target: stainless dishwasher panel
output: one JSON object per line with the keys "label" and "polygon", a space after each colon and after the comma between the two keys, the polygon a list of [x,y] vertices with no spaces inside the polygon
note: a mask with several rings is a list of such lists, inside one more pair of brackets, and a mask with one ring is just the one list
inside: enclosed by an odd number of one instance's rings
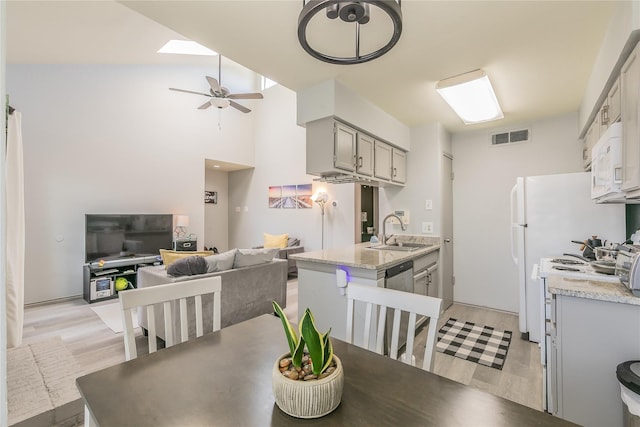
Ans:
{"label": "stainless dishwasher panel", "polygon": [[[385,287],[389,289],[397,290],[414,294],[413,260],[405,262],[386,270],[385,277]],[[385,354],[390,354],[391,338],[394,314],[392,309],[387,309],[387,317],[386,321],[384,341]],[[407,333],[408,321],[408,313],[402,312],[401,319],[398,347],[399,349],[405,346]]]}

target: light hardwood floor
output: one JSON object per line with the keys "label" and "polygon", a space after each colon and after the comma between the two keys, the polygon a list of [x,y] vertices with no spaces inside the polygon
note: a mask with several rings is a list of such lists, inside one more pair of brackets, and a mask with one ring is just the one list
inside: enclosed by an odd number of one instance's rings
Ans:
{"label": "light hardwood floor", "polygon": [[[434,373],[540,410],[542,393],[542,369],[540,364],[538,344],[521,340],[518,331],[518,318],[512,314],[469,306],[454,304],[440,317],[439,328],[450,317],[513,332],[513,337],[505,364],[502,371],[440,353],[436,353]],[[124,361],[124,347],[122,333],[116,334],[104,324],[85,301],[79,298],[58,302],[28,306],[25,310],[24,337],[24,344],[32,343],[56,336],[60,336],[78,362],[84,373],[92,372]],[[288,281],[287,304],[285,313],[291,321],[297,323],[297,280],[293,279]],[[137,340],[139,355],[147,352],[146,338],[139,333]],[[426,328],[422,330],[416,342],[416,348],[424,346]],[[421,366],[422,355],[417,354],[418,366]]]}

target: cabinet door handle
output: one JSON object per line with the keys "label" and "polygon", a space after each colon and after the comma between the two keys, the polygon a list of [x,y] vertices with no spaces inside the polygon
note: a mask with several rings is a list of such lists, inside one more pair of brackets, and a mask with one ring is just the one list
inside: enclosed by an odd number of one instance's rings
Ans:
{"label": "cabinet door handle", "polygon": [[444,241],[446,243],[451,243],[451,239],[445,238]]}
{"label": "cabinet door handle", "polygon": [[358,167],[361,168],[362,168],[363,164],[363,158],[364,157],[360,156],[358,158]]}
{"label": "cabinet door handle", "polygon": [[397,175],[397,168],[393,167],[392,170],[393,170],[392,175],[394,177],[398,176]]}

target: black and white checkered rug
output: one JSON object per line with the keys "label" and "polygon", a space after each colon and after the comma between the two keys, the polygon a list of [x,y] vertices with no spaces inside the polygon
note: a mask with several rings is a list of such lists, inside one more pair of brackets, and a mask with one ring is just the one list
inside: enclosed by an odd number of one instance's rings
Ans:
{"label": "black and white checkered rug", "polygon": [[507,354],[511,340],[512,335],[512,331],[496,331],[494,328],[486,326],[477,326],[473,323],[459,321],[451,317],[439,331],[438,336],[437,351],[483,365],[502,370]]}

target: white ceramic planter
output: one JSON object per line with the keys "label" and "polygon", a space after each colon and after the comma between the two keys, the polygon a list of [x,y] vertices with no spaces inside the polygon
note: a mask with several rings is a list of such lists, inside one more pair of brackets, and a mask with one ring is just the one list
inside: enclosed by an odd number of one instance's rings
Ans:
{"label": "white ceramic planter", "polygon": [[279,369],[279,362],[283,357],[288,357],[290,353],[285,353],[276,360],[272,373],[272,387],[277,406],[284,412],[294,417],[301,418],[319,418],[335,410],[341,400],[344,381],[344,374],[341,361],[336,355],[332,356],[336,362],[336,370],[330,375],[320,380],[302,381],[294,381],[283,376]]}

